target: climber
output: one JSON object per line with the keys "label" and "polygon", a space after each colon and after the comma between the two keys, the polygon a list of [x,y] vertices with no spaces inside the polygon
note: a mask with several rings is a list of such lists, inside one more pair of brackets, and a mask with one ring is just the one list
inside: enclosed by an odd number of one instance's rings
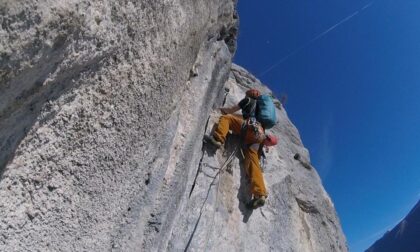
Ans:
{"label": "climber", "polygon": [[[254,209],[264,205],[268,194],[264,182],[263,176],[260,165],[260,158],[263,153],[263,147],[272,146],[277,144],[277,139],[274,135],[266,134],[262,125],[254,117],[256,103],[254,97],[260,96],[259,90],[251,89],[246,92],[246,97],[233,107],[220,109],[223,114],[219,119],[219,121],[212,136],[205,136],[205,141],[207,141],[219,148],[224,144],[227,135],[230,129],[232,134],[239,135],[241,139],[241,146],[244,156],[244,165],[245,171],[250,181],[250,190],[253,196],[248,205],[249,207]],[[241,109],[242,111],[242,116],[234,114],[232,114]]]}

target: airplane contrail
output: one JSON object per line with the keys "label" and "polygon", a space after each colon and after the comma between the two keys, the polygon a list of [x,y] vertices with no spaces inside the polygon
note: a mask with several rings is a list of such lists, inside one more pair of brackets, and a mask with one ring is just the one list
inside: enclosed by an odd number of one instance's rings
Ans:
{"label": "airplane contrail", "polygon": [[348,21],[363,11],[371,6],[374,2],[375,1],[372,1],[360,9],[351,14],[329,28],[323,32],[319,34],[310,40],[308,42],[297,48],[282,58],[274,64],[261,73],[260,76],[263,76],[269,72],[288,59],[292,56],[296,54],[310,45],[336,28],[342,24]]}
{"label": "airplane contrail", "polygon": [[366,5],[361,9],[362,11],[371,6],[374,2],[373,0],[372,2],[371,2]]}

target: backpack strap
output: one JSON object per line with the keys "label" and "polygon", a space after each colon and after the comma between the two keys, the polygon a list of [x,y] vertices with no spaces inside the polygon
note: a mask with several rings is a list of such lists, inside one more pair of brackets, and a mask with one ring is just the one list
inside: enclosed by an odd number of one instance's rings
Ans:
{"label": "backpack strap", "polygon": [[246,98],[248,102],[244,105],[242,110],[242,114],[245,120],[251,117],[255,117],[257,109],[257,100],[251,97],[246,97],[245,100]]}

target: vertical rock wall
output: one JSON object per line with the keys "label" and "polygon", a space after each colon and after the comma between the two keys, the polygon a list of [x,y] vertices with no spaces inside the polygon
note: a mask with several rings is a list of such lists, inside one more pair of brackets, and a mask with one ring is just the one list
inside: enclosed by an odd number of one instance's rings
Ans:
{"label": "vertical rock wall", "polygon": [[34,0],[0,1],[1,24],[0,37],[0,167],[1,171],[0,192],[0,251],[46,250],[57,251],[103,251],[119,247],[122,240],[127,247],[132,243],[140,247],[143,243],[139,236],[144,232],[140,226],[147,222],[147,212],[164,186],[163,176],[170,162],[172,141],[177,131],[179,116],[186,113],[179,109],[183,98],[192,94],[189,79],[200,51],[207,54],[205,62],[214,76],[200,86],[202,100],[193,105],[201,111],[191,116],[207,115],[216,94],[228,75],[231,56],[235,44],[236,18],[233,1],[212,0],[86,1],[82,0],[56,1]]}
{"label": "vertical rock wall", "polygon": [[[236,153],[232,162],[226,166],[228,158],[236,150],[240,140],[234,136],[229,137],[225,146],[220,150],[215,150],[210,144],[203,145],[197,171],[191,185],[191,189],[185,197],[188,197],[182,205],[174,224],[169,245],[169,251],[309,251],[347,251],[347,245],[332,202],[323,188],[319,177],[314,167],[310,164],[308,151],[304,148],[297,130],[289,120],[279,101],[275,99],[279,123],[269,131],[279,137],[279,144],[269,151],[265,165],[263,166],[264,176],[269,193],[269,197],[265,206],[254,211],[247,209],[245,204],[250,200],[249,183],[244,171],[241,154]],[[226,95],[226,106],[234,105],[243,98],[248,88],[256,88],[265,93],[272,93],[253,76],[240,66],[233,65],[230,76],[225,86],[229,91]],[[210,134],[220,115],[219,110],[213,110],[206,128],[206,134]],[[300,155],[299,160],[294,159],[296,154]]]}
{"label": "vertical rock wall", "polygon": [[[283,142],[270,154],[265,175],[270,194],[266,207],[256,211],[245,210],[243,203],[248,198],[246,182],[237,156],[228,170],[218,172],[228,153],[233,150],[236,141],[234,136],[225,149],[215,152],[201,143],[203,133],[209,132],[218,115],[216,108],[224,103],[233,104],[241,98],[246,87],[256,87],[269,92],[258,80],[238,66],[231,67],[231,59],[236,47],[237,19],[234,0],[189,0],[97,1],[3,0],[0,4],[1,21],[0,40],[0,245],[0,251],[132,251],[200,250],[317,251],[347,251],[345,240],[332,204],[324,190],[314,169],[308,170],[308,154],[301,142],[297,131],[279,104],[280,123],[274,130]],[[300,153],[303,161],[293,160],[294,153]],[[225,86],[232,90],[225,94]]]}

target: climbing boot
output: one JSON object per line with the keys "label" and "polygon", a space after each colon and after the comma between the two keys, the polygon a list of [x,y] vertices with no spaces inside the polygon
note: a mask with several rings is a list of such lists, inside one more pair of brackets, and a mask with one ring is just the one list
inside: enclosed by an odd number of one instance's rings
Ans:
{"label": "climbing boot", "polygon": [[256,209],[265,205],[266,197],[264,196],[256,196],[249,202],[248,207],[252,209]]}
{"label": "climbing boot", "polygon": [[209,143],[210,143],[216,147],[216,148],[220,148],[223,144],[215,139],[213,136],[209,135],[204,135],[204,142]]}

